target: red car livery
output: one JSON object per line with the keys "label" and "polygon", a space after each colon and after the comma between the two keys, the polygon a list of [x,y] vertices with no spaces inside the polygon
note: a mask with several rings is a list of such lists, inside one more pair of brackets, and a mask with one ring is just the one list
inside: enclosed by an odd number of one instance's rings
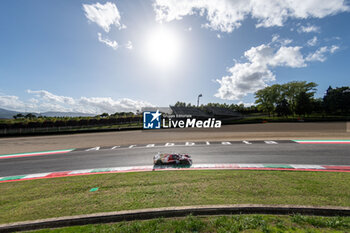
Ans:
{"label": "red car livery", "polygon": [[175,153],[171,154],[163,153],[158,153],[158,154],[154,156],[153,161],[155,165],[159,165],[174,164],[186,165],[190,165],[192,164],[192,160],[190,156],[187,154],[179,154]]}

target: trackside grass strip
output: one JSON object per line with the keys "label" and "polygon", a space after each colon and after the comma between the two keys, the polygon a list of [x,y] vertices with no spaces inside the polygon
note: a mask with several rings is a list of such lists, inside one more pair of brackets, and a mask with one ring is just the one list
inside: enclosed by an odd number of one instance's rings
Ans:
{"label": "trackside grass strip", "polygon": [[[135,209],[178,206],[226,204],[280,204],[326,206],[350,206],[350,173],[316,172],[272,171],[244,171],[222,170],[203,170],[199,171],[164,171],[106,174],[23,181],[4,183],[0,183],[0,223],[6,223],[19,221],[32,220],[55,217]],[[90,192],[92,187],[99,187],[98,191]]]}
{"label": "trackside grass strip", "polygon": [[98,232],[135,233],[158,232],[197,232],[202,233],[215,232],[219,233],[236,232],[311,232],[315,233],[320,232],[350,232],[350,217],[325,217],[303,216],[299,215],[291,216],[252,215],[234,215],[232,216],[198,217],[190,216],[183,218],[166,219],[162,218],[152,220],[124,222],[112,224],[105,224],[78,226],[49,230],[50,229],[34,231],[40,233],[52,232],[73,233],[83,232],[92,233]]}

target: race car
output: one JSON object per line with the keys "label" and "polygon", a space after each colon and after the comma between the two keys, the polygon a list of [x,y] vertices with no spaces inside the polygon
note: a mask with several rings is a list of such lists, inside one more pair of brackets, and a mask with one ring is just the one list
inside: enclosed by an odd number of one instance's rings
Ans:
{"label": "race car", "polygon": [[174,153],[170,154],[166,153],[159,153],[155,155],[153,159],[154,165],[168,165],[172,164],[187,165],[192,165],[192,161],[191,157],[187,154],[182,154]]}

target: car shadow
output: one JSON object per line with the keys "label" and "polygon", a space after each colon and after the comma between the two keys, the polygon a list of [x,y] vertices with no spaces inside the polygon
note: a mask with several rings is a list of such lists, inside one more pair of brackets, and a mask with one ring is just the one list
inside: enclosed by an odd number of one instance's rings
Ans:
{"label": "car shadow", "polygon": [[178,169],[185,168],[189,168],[193,165],[189,165],[175,164],[171,164],[169,165],[155,165],[153,166],[153,170],[158,169],[156,170],[163,169]]}

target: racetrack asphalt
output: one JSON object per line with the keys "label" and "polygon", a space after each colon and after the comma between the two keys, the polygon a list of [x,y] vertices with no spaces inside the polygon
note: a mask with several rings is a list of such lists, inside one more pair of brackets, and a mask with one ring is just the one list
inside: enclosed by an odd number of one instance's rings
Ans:
{"label": "racetrack asphalt", "polygon": [[150,147],[146,147],[146,145],[133,145],[118,147],[100,147],[80,149],[67,153],[3,159],[0,160],[0,176],[7,176],[36,173],[96,168],[151,165],[153,156],[158,152],[171,153],[187,153],[192,156],[193,164],[226,163],[253,163],[276,164],[308,164],[331,165],[350,165],[350,144],[299,144],[290,140],[278,141],[256,141],[252,140],[247,143],[242,141],[220,142],[212,142],[182,143],[171,144],[171,146],[164,146],[167,144],[156,144]]}
{"label": "racetrack asphalt", "polygon": [[133,144],[163,143],[170,142],[201,141],[244,140],[277,140],[300,139],[350,139],[350,124],[345,122],[296,122],[294,123],[271,123],[224,125],[220,128],[215,129],[193,128],[181,129],[141,130],[114,132],[73,134],[45,136],[11,137],[0,138],[0,154],[8,154],[28,152],[66,149],[73,148],[80,148],[98,146],[128,145]]}

